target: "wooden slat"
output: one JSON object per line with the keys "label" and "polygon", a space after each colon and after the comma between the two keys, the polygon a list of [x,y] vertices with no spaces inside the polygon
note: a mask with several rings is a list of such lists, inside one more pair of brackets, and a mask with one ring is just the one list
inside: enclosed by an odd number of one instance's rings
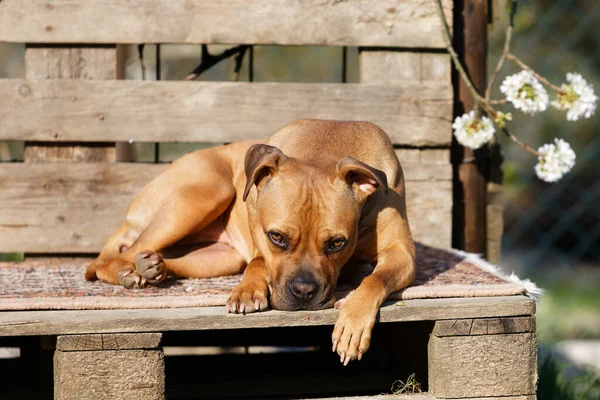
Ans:
{"label": "wooden slat", "polygon": [[[0,336],[48,335],[98,333],[157,332],[187,330],[208,330],[333,325],[338,315],[338,310],[332,309],[320,311],[297,311],[291,312],[271,311],[245,315],[235,314],[227,314],[224,307],[200,307],[198,308],[110,310],[64,311],[46,311],[0,312]],[[381,308],[379,322],[387,322],[419,321],[464,318],[501,317],[506,316],[531,315],[535,312],[535,302],[523,295],[498,297],[406,300],[401,307],[390,304]]]}
{"label": "wooden slat", "polygon": [[[184,43],[312,45],[384,46],[407,47],[443,47],[439,20],[435,12],[435,2],[427,0],[383,0],[374,4],[369,0],[342,1],[252,0],[119,0],[115,1],[95,0],[5,0],[0,2],[0,41],[43,43]],[[442,0],[448,21],[452,22],[452,0]]]}
{"label": "wooden slat", "polygon": [[450,83],[356,84],[181,82],[51,80],[33,81],[0,79],[0,93],[3,97],[0,107],[0,139],[55,141],[122,141],[163,142],[223,142],[266,137],[293,120],[300,118],[312,118],[371,121],[381,126],[396,144],[425,145],[443,145],[451,142],[452,90]]}
{"label": "wooden slat", "polygon": [[123,333],[113,334],[102,333],[100,334],[78,335],[62,335],[57,337],[56,350],[63,351],[94,351],[113,350],[136,349],[157,349],[163,336],[159,333]]}
{"label": "wooden slat", "polygon": [[[129,202],[137,195],[142,186],[158,175],[165,165],[126,163],[105,164],[59,163],[25,164],[6,163],[0,165],[0,205],[0,252],[63,253],[88,252],[98,252],[108,237],[123,222]],[[407,183],[407,198],[409,218],[414,237],[426,244],[447,247],[451,227],[450,213],[452,190],[450,165],[429,165],[407,163],[403,165]]]}
{"label": "wooden slat", "polygon": [[[25,53],[25,70],[27,79],[116,79],[118,74],[117,63],[117,50],[115,45],[64,47],[66,46],[41,46],[28,44]],[[24,162],[62,162],[66,161],[77,162],[114,162],[116,158],[115,143],[109,143],[88,147],[70,143],[39,143],[25,142]]]}
{"label": "wooden slat", "polygon": [[453,336],[443,337],[431,336],[428,348],[428,375],[430,393],[437,397],[448,398],[521,396],[534,395],[536,391],[537,377],[537,346],[535,333],[518,333],[514,334],[482,335],[478,336]]}
{"label": "wooden slat", "polygon": [[72,47],[30,46],[28,45],[25,52],[26,75],[27,79],[93,79],[100,80],[117,78],[117,51],[115,45],[111,45],[87,47],[80,46]]}
{"label": "wooden slat", "polygon": [[434,329],[432,334],[439,337],[450,336],[468,336],[517,333],[535,332],[535,318],[520,316],[518,317],[490,318],[478,319],[468,319],[446,320],[436,322]]}
{"label": "wooden slat", "polygon": [[398,50],[390,51],[367,49],[361,49],[359,54],[360,72],[360,78],[361,82],[401,82],[409,81],[424,82],[451,82],[451,64],[449,55],[446,53],[433,53],[421,52],[399,51]]}

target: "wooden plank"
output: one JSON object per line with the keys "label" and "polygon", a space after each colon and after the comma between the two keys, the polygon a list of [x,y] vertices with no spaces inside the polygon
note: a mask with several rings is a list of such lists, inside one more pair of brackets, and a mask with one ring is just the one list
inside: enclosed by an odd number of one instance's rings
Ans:
{"label": "wooden plank", "polygon": [[436,53],[418,52],[361,48],[359,54],[360,76],[361,82],[409,82],[413,81],[420,82],[440,82],[442,83],[451,81],[451,69],[450,56],[446,53]]}
{"label": "wooden plank", "polygon": [[527,316],[521,316],[517,317],[512,317],[476,319],[464,319],[437,321],[434,327],[432,334],[439,337],[452,336],[469,336],[495,334],[522,333],[531,332],[535,332],[535,318]]}
{"label": "wooden plank", "polygon": [[487,194],[486,198],[487,202],[486,209],[486,227],[487,231],[486,244],[486,249],[487,259],[492,263],[496,264],[500,262],[501,254],[501,243],[504,230],[504,208],[503,187],[501,183],[487,182]]}
{"label": "wooden plank", "polygon": [[[122,163],[109,164],[55,163],[29,164],[5,163],[0,166],[0,202],[3,206],[0,212],[0,252],[11,252],[52,253],[99,252],[105,241],[123,221],[129,204],[144,185],[160,173],[164,165]],[[449,247],[451,222],[450,217],[452,184],[450,166],[406,163],[404,169],[406,178],[408,213],[414,237],[426,244],[444,247]]]}
{"label": "wooden plank", "polygon": [[[57,46],[51,47],[47,46],[27,45],[25,53],[25,64],[26,78],[31,79],[116,79],[118,74],[117,65],[117,51],[115,45],[92,46],[88,47],[80,46],[75,47]],[[26,142],[24,156],[25,162],[63,162],[67,161],[108,162],[114,162],[116,158],[115,144],[106,144],[88,147],[75,144],[63,143],[38,143]]]}
{"label": "wooden plank", "polygon": [[162,335],[161,333],[123,333],[115,334],[106,333],[102,334],[76,335],[62,335],[57,337],[56,350],[65,351],[91,351],[114,350],[141,349],[155,349],[159,346]]}
{"label": "wooden plank", "polygon": [[98,252],[104,242],[125,218],[125,213],[129,203],[139,191],[143,185],[154,177],[163,169],[165,165],[107,164],[70,164],[66,163],[12,164],[0,165],[0,182],[3,189],[0,195],[3,206],[0,213],[0,242],[7,240],[6,244],[0,244],[1,252],[30,252],[34,253],[53,252]]}
{"label": "wooden plank", "polygon": [[429,392],[437,397],[450,398],[534,395],[536,391],[537,377],[537,344],[534,332],[513,334],[468,336],[457,336],[443,337],[431,336],[428,349],[429,365]]}
{"label": "wooden plank", "polygon": [[56,351],[54,359],[54,400],[104,400],[115,399],[148,400],[163,400],[165,396],[164,355],[162,351],[152,350],[120,350],[116,351]]}
{"label": "wooden plank", "polygon": [[98,162],[116,162],[116,148],[114,143],[109,145],[102,143],[98,146],[86,146],[74,145],[71,143],[47,143],[41,144],[37,142],[27,142],[24,151],[24,162],[29,163],[60,162],[89,162],[93,163]]}
{"label": "wooden plank", "polygon": [[82,46],[69,47],[63,46],[45,46],[27,45],[25,53],[26,79],[87,79],[104,80],[117,78],[117,54],[115,45],[93,46],[86,47]]}
{"label": "wooden plank", "polygon": [[[414,394],[400,394],[396,395],[386,394],[370,396],[358,396],[319,398],[319,400],[436,400],[435,398],[425,393],[416,393]],[[468,398],[464,400],[469,400]],[[510,398],[506,400],[511,400]]]}
{"label": "wooden plank", "polygon": [[[382,0],[374,7],[370,0],[341,1],[249,0],[156,0],[149,2],[142,0],[115,1],[91,0],[29,0],[25,3],[18,0],[5,0],[0,3],[0,41],[41,43],[161,43],[319,45],[420,47],[444,47],[434,2],[423,0]],[[452,0],[442,0],[448,22],[452,22]]]}
{"label": "wooden plank", "polygon": [[[485,145],[477,151],[457,145],[454,150],[453,158],[457,164],[458,176],[457,186],[461,189],[455,191],[454,203],[456,206],[453,220],[455,233],[455,246],[468,252],[485,254],[486,248],[486,181],[489,170],[488,153]],[[457,3],[461,9],[456,10],[457,25],[461,28],[456,30],[454,41],[463,65],[468,72],[471,81],[477,92],[484,93],[486,86],[487,71],[486,64],[487,56],[488,0],[470,0],[472,1]],[[458,81],[456,114],[460,115],[464,112],[468,112],[477,106],[470,90],[461,78]]]}
{"label": "wooden plank", "polygon": [[[537,400],[537,399],[536,395],[527,395],[525,396],[517,396],[485,397],[477,397],[461,398],[461,400]],[[451,400],[449,399],[435,397],[434,400]]]}
{"label": "wooden plank", "polygon": [[[198,308],[108,310],[62,311],[46,311],[0,312],[0,336],[52,335],[100,333],[157,332],[188,330],[209,330],[334,325],[339,310],[332,309],[317,311],[297,311],[291,312],[273,311],[244,315],[226,313],[225,307],[200,307]],[[380,310],[379,323],[418,321],[465,318],[502,317],[507,316],[532,315],[536,312],[534,301],[522,295],[480,298],[424,299],[404,301],[402,306],[397,306],[396,302],[386,303]]]}
{"label": "wooden plank", "polygon": [[32,81],[16,79],[0,80],[0,91],[5,99],[0,104],[0,139],[60,141],[225,142],[266,137],[293,120],[301,118],[313,118],[347,120],[368,120],[381,126],[390,136],[394,143],[416,145],[448,145],[451,140],[452,91],[450,83],[361,84],[265,83],[220,82],[175,82],[52,80]]}
{"label": "wooden plank", "polygon": [[451,248],[452,206],[452,181],[448,180],[424,180],[422,181],[406,181],[406,188],[407,212],[412,235],[415,240],[428,245],[436,247],[447,248]]}
{"label": "wooden plank", "polygon": [[[405,161],[422,163],[428,167],[421,171],[426,174],[421,177],[423,182],[423,190],[419,190],[417,195],[411,192],[411,188],[416,184],[407,182],[407,205],[411,230],[415,239],[429,245],[445,248],[452,245],[452,172],[449,161],[449,149],[426,149],[402,148],[395,151],[403,166]],[[361,48],[359,53],[360,81],[367,84],[408,85],[418,82],[436,82],[443,84],[451,81],[450,76],[450,61],[447,54],[415,52],[395,49],[385,49]],[[426,189],[427,182],[433,182],[441,176],[448,180],[444,189],[438,186],[430,192]],[[436,167],[446,168],[447,175],[441,175]]]}
{"label": "wooden plank", "polygon": [[[359,396],[341,397],[319,398],[319,400],[451,400],[449,399],[436,398],[426,393],[417,393],[415,394],[404,394],[394,395],[386,394],[370,396]],[[530,396],[512,396],[494,397],[462,398],[459,400],[536,400],[535,394]],[[305,400],[312,400],[313,398]]]}

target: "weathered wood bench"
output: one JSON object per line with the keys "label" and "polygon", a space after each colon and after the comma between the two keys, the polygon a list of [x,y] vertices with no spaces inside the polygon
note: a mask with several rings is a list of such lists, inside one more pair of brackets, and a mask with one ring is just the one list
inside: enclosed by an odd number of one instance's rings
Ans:
{"label": "weathered wood bench", "polygon": [[[389,132],[405,171],[409,218],[416,241],[445,248],[452,246],[453,190],[457,186],[450,161],[451,125],[455,100],[448,56],[444,51],[433,0],[368,2],[339,2],[168,0],[113,2],[94,1],[0,0],[0,41],[26,43],[25,79],[0,79],[0,140],[25,140],[24,162],[0,163],[0,253],[22,252],[29,258],[39,256],[94,255],[122,219],[130,199],[164,166],[132,161],[123,154],[128,142],[198,142],[219,143],[266,136],[295,118],[356,119],[373,121]],[[414,371],[430,397],[447,398],[534,399],[536,386],[535,302],[524,296],[483,298],[411,300],[398,307],[392,302],[382,308],[369,357],[344,370],[326,349],[337,312],[267,312],[249,316],[228,315],[221,308],[0,312],[0,346],[5,338],[40,336],[54,352],[54,391],[56,399],[159,399],[165,396],[165,360],[162,348],[176,345],[253,346],[299,346],[322,350],[254,356],[246,354],[191,361],[166,357],[168,398],[260,396],[322,396],[376,393],[389,390],[390,384]],[[325,83],[205,82],[158,82],[123,80],[123,46],[132,43],[153,43],[359,46],[359,83]],[[453,21],[453,2],[444,0],[448,20]]]}

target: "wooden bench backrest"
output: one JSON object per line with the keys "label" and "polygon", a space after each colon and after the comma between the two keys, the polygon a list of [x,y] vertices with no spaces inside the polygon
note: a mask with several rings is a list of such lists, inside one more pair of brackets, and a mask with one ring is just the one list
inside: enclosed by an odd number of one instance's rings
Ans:
{"label": "wooden bench backrest", "polygon": [[[445,54],[433,0],[385,1],[358,0],[350,2],[325,1],[267,0],[131,0],[113,1],[93,0],[29,1],[5,0],[0,2],[0,41],[26,43],[26,79],[0,79],[0,140],[26,141],[25,163],[0,163],[0,252],[51,253],[95,253],[124,218],[127,205],[143,185],[157,175],[164,165],[116,162],[114,145],[107,142],[222,142],[265,137],[296,118],[367,120],[376,123],[389,133],[405,170],[409,219],[416,240],[447,248],[451,243],[452,173],[449,157],[453,100],[449,57]],[[249,44],[359,46],[360,83],[295,83],[146,81],[120,80],[117,45],[132,43]],[[442,1],[448,18],[451,22],[452,0]]]}

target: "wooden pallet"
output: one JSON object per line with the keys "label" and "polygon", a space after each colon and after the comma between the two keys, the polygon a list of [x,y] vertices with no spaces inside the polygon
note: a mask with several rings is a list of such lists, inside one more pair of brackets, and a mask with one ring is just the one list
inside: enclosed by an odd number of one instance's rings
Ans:
{"label": "wooden pallet", "polygon": [[[434,0],[411,0],[353,1],[237,0],[113,0],[1,0],[0,5],[0,42],[26,43],[25,79],[0,79],[0,140],[25,140],[24,163],[0,163],[0,252],[22,252],[31,255],[95,254],[124,217],[127,205],[142,186],[164,166],[135,163],[119,154],[124,142],[219,142],[264,137],[296,118],[365,119],[381,125],[390,135],[405,172],[408,215],[415,240],[434,246],[450,248],[453,234],[464,235],[464,218],[453,209],[453,199],[462,208],[462,183],[456,179],[458,168],[450,163],[451,125],[456,104],[449,57],[445,50]],[[45,352],[43,364],[54,369],[55,399],[150,399],[171,398],[275,396],[296,398],[390,392],[390,384],[414,371],[429,393],[409,398],[472,398],[530,400],[535,396],[536,368],[534,303],[524,296],[488,298],[418,300],[383,306],[373,336],[373,347],[362,361],[343,369],[327,349],[336,310],[286,313],[273,311],[247,316],[227,315],[222,308],[181,309],[0,312],[0,344],[25,341],[26,367],[4,370],[6,378],[38,374],[35,336],[43,337]],[[358,46],[358,83],[348,84],[344,74],[337,83],[118,81],[124,77],[123,45],[144,43]],[[164,357],[164,347],[179,346],[248,346],[308,346],[321,350],[299,354],[243,355],[201,359]],[[498,248],[501,214],[495,200],[493,212],[488,212],[488,241]],[[450,25],[455,13],[453,0],[441,0]],[[53,368],[47,356],[54,352]]]}
{"label": "wooden pallet", "polygon": [[[109,399],[124,393],[127,399],[163,399],[165,391],[165,361],[162,345],[206,345],[310,345],[312,339],[321,348],[329,347],[330,329],[337,315],[337,310],[287,312],[273,311],[248,315],[228,315],[222,307],[122,310],[46,311],[0,312],[0,336],[52,335],[57,337],[54,359],[55,399]],[[382,354],[388,361],[380,376],[393,383],[393,373],[401,371],[403,361],[420,371],[420,377],[426,379],[429,394],[441,398],[470,398],[507,396],[522,399],[535,395],[536,373],[535,303],[524,295],[504,297],[410,300],[401,303],[389,302],[382,307],[373,337],[372,360],[367,357],[350,368],[342,368],[331,353],[325,351],[291,358],[299,365],[308,364],[303,373],[320,393],[361,392],[352,382],[362,382],[363,390],[381,388],[383,383],[367,370],[357,374],[363,364],[370,369],[379,368]],[[231,363],[210,367],[220,371],[230,371],[233,375],[225,379],[226,386],[240,390],[253,381],[252,390],[261,395],[315,393],[306,387],[296,370],[289,371],[285,366],[290,359],[280,355],[262,358],[251,376],[239,377],[235,373],[240,357],[230,359]],[[190,390],[191,381],[204,385],[204,391],[232,393],[210,385],[217,378],[205,372],[210,379],[206,382],[193,371],[182,377],[173,377]],[[405,345],[427,354],[427,366],[418,367],[419,353],[412,358]],[[318,367],[311,367],[307,360],[318,363]],[[195,369],[188,362],[183,370]],[[278,384],[277,374],[284,385]],[[180,335],[187,330],[187,338]],[[263,369],[271,371],[265,376]]]}

